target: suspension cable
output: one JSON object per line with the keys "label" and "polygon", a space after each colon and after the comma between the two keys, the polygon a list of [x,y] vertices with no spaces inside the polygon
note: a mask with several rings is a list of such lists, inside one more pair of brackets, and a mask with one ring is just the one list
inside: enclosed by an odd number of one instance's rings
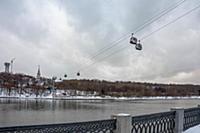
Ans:
{"label": "suspension cable", "polygon": [[[165,9],[158,13],[157,13],[149,19],[139,26],[134,30],[135,32],[133,33],[137,33],[145,28],[165,15],[174,10],[181,5],[186,1],[188,0],[181,0],[179,1]],[[99,52],[90,58],[92,60],[96,58],[98,56],[104,53],[114,47],[120,44],[120,42],[121,42],[128,38],[132,32],[128,32],[130,33],[125,34],[118,39],[119,40],[114,41],[111,43],[109,44],[111,44],[108,48],[107,46],[102,48],[102,49],[99,50]],[[86,65],[85,67],[81,67],[79,70],[79,71],[86,67],[87,67]]]}
{"label": "suspension cable", "polygon": [[[137,33],[145,28],[154,22],[162,17],[175,9],[184,3],[187,0],[182,0],[178,1],[178,2],[174,4],[162,11],[158,13],[157,13],[149,19],[135,29],[131,31],[134,31],[134,33]],[[91,60],[104,53],[109,50],[115,46],[120,44],[120,42],[121,42],[126,39],[126,38],[130,36],[131,35],[129,34],[133,32],[128,32],[130,33],[125,34],[115,41],[113,41],[109,47],[106,46],[99,50],[99,52],[90,58]]]}
{"label": "suspension cable", "polygon": [[[199,8],[200,8],[200,3],[199,5],[186,12],[180,16],[164,25],[155,30],[149,34],[148,34],[141,38],[141,40],[145,40],[146,39],[152,35],[156,33],[170,25],[176,22],[182,18],[188,15],[193,12]],[[85,70],[89,68],[90,67],[95,64],[99,62],[101,62],[111,56],[124,50],[131,45],[127,45],[129,46],[126,46],[122,48],[115,51],[108,55],[103,58],[102,58],[97,62],[97,61],[91,64],[86,67],[81,69],[81,70]]]}

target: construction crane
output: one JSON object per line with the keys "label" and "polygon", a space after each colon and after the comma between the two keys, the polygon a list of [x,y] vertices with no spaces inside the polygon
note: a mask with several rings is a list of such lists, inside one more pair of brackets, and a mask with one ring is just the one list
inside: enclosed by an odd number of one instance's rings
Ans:
{"label": "construction crane", "polygon": [[17,58],[13,58],[12,60],[11,58],[11,73],[13,73],[13,66],[14,60]]}

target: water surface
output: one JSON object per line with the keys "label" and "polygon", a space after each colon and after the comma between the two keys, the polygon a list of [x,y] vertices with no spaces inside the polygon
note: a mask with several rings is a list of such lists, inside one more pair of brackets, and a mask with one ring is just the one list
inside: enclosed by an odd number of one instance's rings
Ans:
{"label": "water surface", "polygon": [[139,115],[149,113],[153,113],[163,111],[169,111],[173,107],[183,107],[185,108],[197,106],[200,102],[200,100],[196,99],[184,100],[39,100],[31,99],[33,100],[27,99],[10,99],[0,98],[0,127],[7,126],[26,125],[39,124],[60,123],[75,122],[92,120],[107,119],[113,114],[122,113],[127,113],[133,115]]}

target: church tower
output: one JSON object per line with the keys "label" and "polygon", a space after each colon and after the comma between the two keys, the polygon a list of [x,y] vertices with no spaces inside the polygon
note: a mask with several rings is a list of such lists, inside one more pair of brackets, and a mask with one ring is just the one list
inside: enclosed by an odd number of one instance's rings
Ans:
{"label": "church tower", "polygon": [[39,80],[41,77],[40,66],[39,64],[37,74],[36,78]]}

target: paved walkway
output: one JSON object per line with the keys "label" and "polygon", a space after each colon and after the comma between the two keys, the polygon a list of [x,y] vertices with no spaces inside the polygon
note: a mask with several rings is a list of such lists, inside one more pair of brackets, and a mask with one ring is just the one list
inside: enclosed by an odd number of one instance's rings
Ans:
{"label": "paved walkway", "polygon": [[190,129],[189,129],[183,133],[200,133],[200,125],[194,127]]}

